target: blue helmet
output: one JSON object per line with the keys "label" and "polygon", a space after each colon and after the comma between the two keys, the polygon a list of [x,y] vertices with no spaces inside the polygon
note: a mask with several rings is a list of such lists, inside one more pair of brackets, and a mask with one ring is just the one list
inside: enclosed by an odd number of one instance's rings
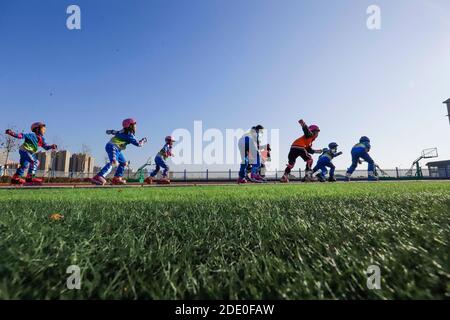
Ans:
{"label": "blue helmet", "polygon": [[338,147],[338,144],[334,142],[333,142],[328,145],[329,149],[334,149]]}
{"label": "blue helmet", "polygon": [[370,139],[366,136],[364,136],[360,138],[360,143],[370,143]]}

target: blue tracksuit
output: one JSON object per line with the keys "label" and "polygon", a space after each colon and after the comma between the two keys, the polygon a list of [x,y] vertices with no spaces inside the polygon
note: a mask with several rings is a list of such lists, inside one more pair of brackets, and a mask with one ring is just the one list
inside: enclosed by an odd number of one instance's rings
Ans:
{"label": "blue tracksuit", "polygon": [[321,170],[321,175],[325,177],[328,172],[327,167],[330,168],[330,177],[334,177],[335,167],[333,163],[332,162],[333,158],[334,158],[341,155],[343,153],[341,152],[335,153],[328,149],[320,156],[316,165],[313,169],[313,173],[317,172],[317,171]]}
{"label": "blue tracksuit", "polygon": [[36,172],[38,168],[39,164],[39,162],[36,155],[35,154],[25,150],[19,149],[20,161],[20,166],[16,171],[16,175],[20,176],[21,178],[24,174],[26,169],[28,168],[28,174],[29,176],[33,176]]}
{"label": "blue tracksuit", "polygon": [[169,166],[167,165],[165,161],[166,161],[168,157],[172,156],[172,147],[170,144],[166,143],[156,156],[155,158],[155,162],[156,166],[154,171],[150,175],[151,177],[155,177],[162,167],[164,169],[162,175],[164,178],[167,177],[167,174],[169,170]]}
{"label": "blue tracksuit", "polygon": [[114,133],[114,137],[106,144],[105,149],[107,153],[110,162],[105,165],[98,175],[102,177],[106,176],[111,172],[112,168],[114,162],[118,162],[119,165],[115,173],[115,177],[122,177],[127,163],[122,151],[125,150],[127,145],[130,144],[134,145],[138,147],[143,146],[136,139],[134,135],[130,133],[126,133],[122,130]]}
{"label": "blue tracksuit", "polygon": [[351,151],[352,159],[352,165],[348,168],[347,172],[347,176],[350,176],[354,172],[357,167],[360,160],[361,159],[362,159],[367,162],[368,162],[368,172],[369,176],[373,176],[375,167],[374,161],[369,154],[369,152],[371,148],[370,143],[366,142],[367,143],[359,143],[354,146]]}

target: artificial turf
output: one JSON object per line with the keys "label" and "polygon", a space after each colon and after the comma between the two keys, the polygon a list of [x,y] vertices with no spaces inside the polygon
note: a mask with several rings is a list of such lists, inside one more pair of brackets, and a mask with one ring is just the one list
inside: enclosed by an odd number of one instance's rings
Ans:
{"label": "artificial turf", "polygon": [[[97,189],[71,190],[0,190],[0,299],[40,299],[287,299],[417,299],[450,299],[450,182],[419,182],[403,183],[374,183],[219,186],[176,188]],[[81,290],[70,290],[66,287],[67,269],[71,265],[79,265],[81,272]],[[368,289],[366,269],[371,265],[379,266],[381,273],[381,290]],[[49,218],[56,213],[63,215],[61,219]]]}

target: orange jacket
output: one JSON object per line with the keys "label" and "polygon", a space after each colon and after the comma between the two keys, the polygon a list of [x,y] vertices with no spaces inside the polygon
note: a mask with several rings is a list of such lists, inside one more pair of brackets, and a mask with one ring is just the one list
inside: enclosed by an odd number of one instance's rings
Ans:
{"label": "orange jacket", "polygon": [[316,140],[317,136],[316,136],[310,131],[308,126],[304,125],[302,128],[304,135],[294,141],[291,147],[292,148],[302,148],[306,149],[307,152],[312,154],[316,151],[312,149],[312,145],[315,140]]}
{"label": "orange jacket", "polygon": [[316,139],[316,136],[306,137],[305,135],[297,139],[293,142],[292,147],[299,147],[307,149],[311,149],[313,143]]}

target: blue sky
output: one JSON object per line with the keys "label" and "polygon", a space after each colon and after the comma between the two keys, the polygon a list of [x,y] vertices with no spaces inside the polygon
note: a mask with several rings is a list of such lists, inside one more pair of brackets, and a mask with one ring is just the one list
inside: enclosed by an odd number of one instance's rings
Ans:
{"label": "blue sky", "polygon": [[[338,168],[346,168],[350,162],[349,151],[361,135],[370,136],[373,142],[372,156],[385,168],[408,167],[423,148],[438,147],[443,158],[450,159],[450,129],[443,103],[450,95],[450,2],[446,0],[407,0],[387,1],[343,0],[339,1],[263,0],[172,0],[122,1],[48,0],[42,1],[0,0],[0,128],[6,128],[12,124],[27,131],[32,122],[43,120],[48,125],[47,140],[61,144],[76,153],[84,143],[90,146],[98,162],[104,162],[105,129],[119,128],[122,118],[133,117],[139,120],[138,136],[148,136],[151,142],[143,149],[129,148],[125,155],[137,166],[159,150],[165,136],[178,128],[193,129],[193,120],[202,120],[204,128],[246,128],[260,123],[268,128],[280,128],[280,168],[284,167],[290,143],[301,134],[297,122],[299,118],[320,125],[322,132],[315,146],[322,147],[336,140],[346,155],[334,160]],[[371,31],[366,28],[366,9],[371,3],[381,7],[382,30]],[[66,29],[66,9],[71,3],[81,7],[82,30]]]}

